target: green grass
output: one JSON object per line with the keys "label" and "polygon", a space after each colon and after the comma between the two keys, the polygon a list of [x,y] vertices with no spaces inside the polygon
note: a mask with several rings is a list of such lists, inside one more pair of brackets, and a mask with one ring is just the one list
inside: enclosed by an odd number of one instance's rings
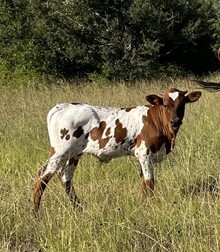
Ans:
{"label": "green grass", "polygon": [[[37,168],[47,159],[49,151],[49,142],[46,125],[46,114],[54,104],[61,102],[76,102],[91,103],[95,105],[126,107],[144,104],[146,94],[155,93],[159,94],[166,87],[159,81],[148,83],[138,83],[134,86],[125,86],[124,84],[106,85],[95,83],[73,86],[67,84],[37,87],[0,88],[0,142],[1,146],[0,165],[0,251],[41,251],[112,252],[116,251],[123,252],[149,252],[167,251],[180,252],[199,251],[203,252],[220,251],[220,177],[219,173],[220,161],[220,114],[219,110],[220,102],[220,93],[209,93],[205,90],[199,102],[187,106],[184,121],[177,138],[175,149],[162,164],[156,167],[156,179],[155,198],[143,198],[141,194],[141,188],[139,176],[139,164],[135,158],[128,157],[112,160],[109,164],[102,165],[92,156],[86,155],[81,158],[75,174],[74,181],[77,193],[83,205],[84,211],[80,212],[73,209],[56,177],[50,182],[43,197],[42,204],[38,217],[34,218],[30,213],[32,190]],[[175,80],[175,86],[183,89],[192,90],[196,88],[188,79]],[[209,76],[212,81],[218,80],[220,76]]]}

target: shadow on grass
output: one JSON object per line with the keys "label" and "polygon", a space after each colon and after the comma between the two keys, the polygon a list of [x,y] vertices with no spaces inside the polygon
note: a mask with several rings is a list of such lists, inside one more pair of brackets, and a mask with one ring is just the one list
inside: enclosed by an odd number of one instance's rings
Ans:
{"label": "shadow on grass", "polygon": [[206,178],[200,181],[196,181],[195,184],[191,185],[190,185],[186,188],[181,188],[181,192],[182,194],[187,196],[192,195],[206,194],[216,198],[220,198],[220,175],[216,176],[209,176]]}

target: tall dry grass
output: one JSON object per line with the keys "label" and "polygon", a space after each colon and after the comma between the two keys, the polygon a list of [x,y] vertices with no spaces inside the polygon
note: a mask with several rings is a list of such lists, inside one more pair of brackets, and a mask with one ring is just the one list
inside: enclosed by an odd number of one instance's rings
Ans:
{"label": "tall dry grass", "polygon": [[112,160],[109,164],[102,165],[93,157],[86,155],[80,161],[74,179],[75,186],[84,208],[83,212],[74,211],[56,177],[51,181],[44,195],[39,215],[36,219],[30,214],[30,210],[33,182],[35,178],[36,168],[45,161],[48,156],[49,146],[46,124],[46,115],[48,111],[54,104],[62,102],[76,102],[91,103],[96,105],[124,107],[145,104],[145,94],[155,93],[159,94],[165,88],[170,85],[183,89],[191,90],[196,89],[188,79],[176,80],[174,84],[158,82],[138,83],[133,86],[127,86],[123,84],[107,85],[97,83],[83,84],[75,86],[65,83],[48,87],[0,88],[0,142],[1,146],[0,163],[0,251],[43,251],[110,252],[117,251],[121,252],[166,251],[180,252],[199,251],[203,252],[220,251],[220,179],[219,175],[220,159],[220,93],[209,93],[205,90],[199,102],[187,106],[184,121],[177,138],[175,150],[163,163],[156,168],[156,197],[142,199],[139,177],[139,164],[134,158],[128,157]]}

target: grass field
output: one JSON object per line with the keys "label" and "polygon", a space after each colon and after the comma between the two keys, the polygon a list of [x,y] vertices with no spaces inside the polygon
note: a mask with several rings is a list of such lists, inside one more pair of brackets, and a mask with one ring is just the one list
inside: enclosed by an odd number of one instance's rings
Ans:
{"label": "grass field", "polygon": [[[173,86],[191,91],[197,87],[188,80],[175,80],[175,85],[168,81],[166,85],[160,81],[146,83],[142,82],[132,86],[127,86],[123,84],[107,85],[95,83],[74,86],[66,84],[54,85],[50,87],[0,88],[0,146],[0,251],[14,251],[97,252],[157,252],[161,251],[186,252],[215,252],[220,252],[220,93],[211,93],[204,91],[200,100],[196,103],[187,106],[184,121],[177,137],[175,149],[162,164],[156,167],[156,180],[155,197],[142,199],[139,173],[139,164],[135,158],[128,157],[112,160],[109,164],[100,165],[97,159],[88,155],[82,157],[75,173],[74,181],[77,193],[83,205],[84,212],[75,211],[70,204],[57,178],[52,179],[45,192],[38,218],[34,218],[30,213],[32,190],[37,168],[47,159],[49,151],[49,142],[46,125],[46,116],[49,109],[55,104],[61,102],[76,102],[91,103],[96,105],[125,107],[146,104],[145,99],[146,94],[159,93],[169,86]],[[213,76],[212,81],[219,81],[219,76]]]}

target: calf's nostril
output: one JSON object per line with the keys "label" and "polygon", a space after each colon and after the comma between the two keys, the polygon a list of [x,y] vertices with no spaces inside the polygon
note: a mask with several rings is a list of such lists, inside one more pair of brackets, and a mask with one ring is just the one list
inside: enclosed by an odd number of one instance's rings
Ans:
{"label": "calf's nostril", "polygon": [[182,125],[181,124],[181,120],[179,119],[171,119],[171,125],[174,127]]}

